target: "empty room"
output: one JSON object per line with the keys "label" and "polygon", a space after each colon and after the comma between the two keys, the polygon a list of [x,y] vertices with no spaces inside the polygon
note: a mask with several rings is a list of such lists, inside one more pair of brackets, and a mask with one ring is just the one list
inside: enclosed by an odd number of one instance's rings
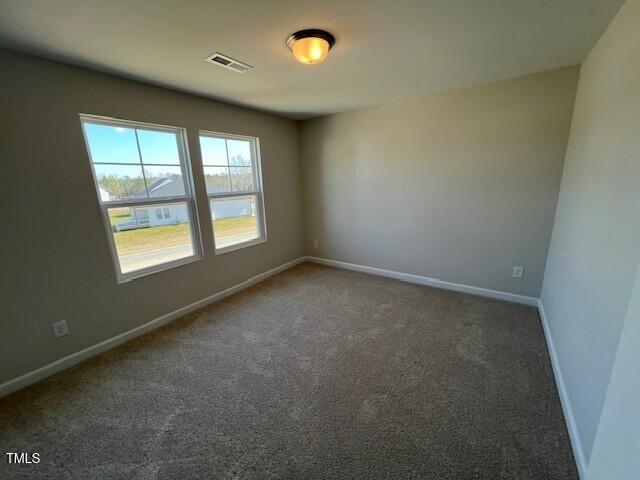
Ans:
{"label": "empty room", "polygon": [[0,479],[239,479],[640,480],[640,0],[89,0],[0,0],[0,456]]}

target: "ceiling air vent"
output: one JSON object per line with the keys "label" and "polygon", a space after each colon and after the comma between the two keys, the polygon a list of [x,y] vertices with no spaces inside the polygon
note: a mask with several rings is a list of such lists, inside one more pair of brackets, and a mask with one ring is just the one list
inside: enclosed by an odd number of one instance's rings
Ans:
{"label": "ceiling air vent", "polygon": [[217,52],[212,55],[206,58],[206,61],[211,63],[231,70],[238,73],[244,73],[252,69],[253,67],[247,64],[238,61],[232,58]]}

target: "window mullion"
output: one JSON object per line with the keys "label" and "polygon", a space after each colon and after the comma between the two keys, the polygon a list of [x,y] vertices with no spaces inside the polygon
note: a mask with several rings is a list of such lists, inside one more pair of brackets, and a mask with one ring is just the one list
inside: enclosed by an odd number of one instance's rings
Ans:
{"label": "window mullion", "polygon": [[141,199],[120,200],[114,201],[104,202],[100,204],[109,208],[125,207],[151,205],[166,203],[176,203],[188,201],[192,198],[189,196],[175,196],[173,197],[157,197]]}
{"label": "window mullion", "polygon": [[254,188],[258,186],[257,164],[256,160],[257,156],[256,151],[257,146],[256,146],[255,142],[251,144],[251,166],[253,182]]}
{"label": "window mullion", "polygon": [[239,191],[237,192],[232,192],[220,194],[208,194],[208,197],[212,199],[219,199],[239,197],[245,196],[260,195],[260,191]]}
{"label": "window mullion", "polygon": [[[112,162],[92,162],[93,165],[104,165],[127,166],[136,166],[140,165],[140,163],[136,164],[134,163]],[[164,163],[162,164],[148,163],[143,164],[146,166],[152,166],[167,167],[174,166],[172,167],[180,166],[182,166],[178,164],[174,164]]]}
{"label": "window mullion", "polygon": [[234,190],[233,189],[231,178],[230,163],[228,148],[228,141],[229,140],[225,139],[225,147],[227,162],[227,169],[229,177],[229,182],[230,192]]}
{"label": "window mullion", "polygon": [[147,197],[148,198],[150,198],[144,169],[144,165],[142,159],[141,150],[139,142],[138,133],[138,129],[134,129],[134,132],[136,140],[137,149],[138,151],[140,164],[142,172],[143,180]]}

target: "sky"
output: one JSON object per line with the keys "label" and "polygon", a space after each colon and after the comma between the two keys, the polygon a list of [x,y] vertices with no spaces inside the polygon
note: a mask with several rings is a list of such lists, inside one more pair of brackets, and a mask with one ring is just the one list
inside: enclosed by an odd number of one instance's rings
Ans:
{"label": "sky", "polygon": [[[217,138],[206,136],[200,136],[200,142],[202,157],[202,162],[204,166],[226,166],[230,164],[232,166],[251,166],[251,153],[250,142],[245,140],[237,140]],[[227,161],[227,148],[228,152],[229,164]]]}
{"label": "sky", "polygon": [[[85,122],[84,126],[92,158],[97,175],[114,175],[135,177],[141,175],[140,165],[140,153],[143,164],[157,164],[166,166],[150,166],[144,167],[157,175],[180,173],[180,158],[178,150],[177,133],[114,126],[97,123]],[[230,166],[239,165],[251,166],[251,150],[249,141],[225,139],[201,136],[200,143],[204,165]],[[139,154],[136,139],[136,129],[140,148]],[[118,165],[95,165],[102,163],[116,164]]]}
{"label": "sky", "polygon": [[[118,165],[96,165],[96,173],[135,176],[139,175],[140,168],[133,165],[140,165],[140,157],[136,140],[135,130],[131,128],[117,127],[94,123],[84,122],[85,129],[93,163],[114,163]],[[144,167],[158,171],[166,171],[167,173],[180,172],[180,160],[176,133],[137,129],[143,164],[174,165],[170,167]]]}

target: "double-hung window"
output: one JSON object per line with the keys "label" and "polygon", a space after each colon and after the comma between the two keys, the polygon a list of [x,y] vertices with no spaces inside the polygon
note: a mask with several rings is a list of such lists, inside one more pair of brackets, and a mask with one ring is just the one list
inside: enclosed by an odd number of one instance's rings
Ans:
{"label": "double-hung window", "polygon": [[216,253],[222,253],[265,241],[266,236],[258,138],[206,132],[200,132],[200,143],[206,188],[209,199]]}
{"label": "double-hung window", "polygon": [[119,282],[190,262],[202,256],[201,245],[194,200],[192,178],[186,145],[185,130],[178,128],[159,126],[86,115],[80,116],[99,200]]}

